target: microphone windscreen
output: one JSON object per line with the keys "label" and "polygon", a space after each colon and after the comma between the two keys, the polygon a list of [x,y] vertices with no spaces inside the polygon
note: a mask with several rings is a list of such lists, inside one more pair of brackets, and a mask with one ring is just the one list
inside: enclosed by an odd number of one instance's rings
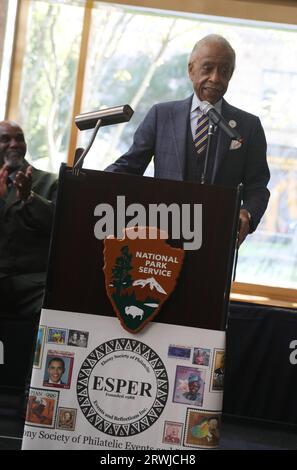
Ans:
{"label": "microphone windscreen", "polygon": [[75,117],[75,123],[77,127],[81,130],[85,130],[90,129],[95,127],[99,119],[101,119],[101,127],[108,125],[116,124],[129,121],[131,118],[134,112],[130,106],[127,103],[126,105],[109,108],[103,109],[96,111],[84,113],[80,114]]}

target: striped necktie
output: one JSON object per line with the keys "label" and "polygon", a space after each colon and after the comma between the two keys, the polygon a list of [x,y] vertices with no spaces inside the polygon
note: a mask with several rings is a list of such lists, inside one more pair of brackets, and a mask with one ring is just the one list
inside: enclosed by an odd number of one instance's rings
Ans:
{"label": "striped necktie", "polygon": [[194,142],[198,155],[201,155],[205,150],[207,146],[209,120],[208,116],[202,114],[198,119],[195,133]]}

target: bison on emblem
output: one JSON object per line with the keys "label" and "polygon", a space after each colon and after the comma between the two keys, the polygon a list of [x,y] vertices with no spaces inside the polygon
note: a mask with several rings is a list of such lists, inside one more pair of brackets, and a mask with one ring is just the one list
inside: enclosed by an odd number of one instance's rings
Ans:
{"label": "bison on emblem", "polygon": [[140,320],[142,320],[144,312],[145,311],[136,306],[132,305],[130,306],[126,306],[125,309],[125,314],[127,315],[131,315],[133,319],[134,319],[139,316],[140,318]]}

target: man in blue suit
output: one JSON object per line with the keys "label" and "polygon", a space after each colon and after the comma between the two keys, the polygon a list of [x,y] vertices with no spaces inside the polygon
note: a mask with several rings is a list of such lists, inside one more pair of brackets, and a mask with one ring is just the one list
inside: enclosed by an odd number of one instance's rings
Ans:
{"label": "man in blue suit", "polygon": [[233,140],[219,128],[215,135],[206,176],[206,183],[231,186],[243,185],[240,219],[239,244],[244,240],[247,234],[255,230],[267,207],[269,196],[267,186],[270,176],[266,156],[266,139],[259,118],[230,105],[223,99],[235,67],[235,52],[227,40],[218,35],[209,35],[196,43],[190,56],[188,66],[189,76],[193,84],[194,94],[184,100],[158,104],[152,107],[136,131],[131,148],[113,164],[106,168],[106,171],[143,174],[150,161],[154,156],[155,177],[176,180],[195,181],[200,182],[204,164],[206,150],[198,154],[194,143],[198,119],[203,114],[199,107],[202,100],[211,103],[224,118],[243,138],[242,143]]}

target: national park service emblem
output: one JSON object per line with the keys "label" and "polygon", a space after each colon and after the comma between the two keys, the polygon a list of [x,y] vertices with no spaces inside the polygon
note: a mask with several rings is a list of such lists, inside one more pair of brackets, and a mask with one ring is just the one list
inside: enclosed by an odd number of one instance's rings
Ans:
{"label": "national park service emblem", "polygon": [[[166,243],[167,236],[165,232],[151,227],[144,227],[138,230],[138,238],[134,240],[128,229],[125,230],[123,239],[106,238],[104,242],[104,257],[105,263],[104,267],[106,291],[113,307],[123,327],[131,333],[136,333],[157,315],[163,305],[175,288],[177,280],[181,270],[184,257],[184,250],[172,247]],[[156,236],[149,238],[139,237],[139,230],[150,231],[150,237],[153,230]]]}

